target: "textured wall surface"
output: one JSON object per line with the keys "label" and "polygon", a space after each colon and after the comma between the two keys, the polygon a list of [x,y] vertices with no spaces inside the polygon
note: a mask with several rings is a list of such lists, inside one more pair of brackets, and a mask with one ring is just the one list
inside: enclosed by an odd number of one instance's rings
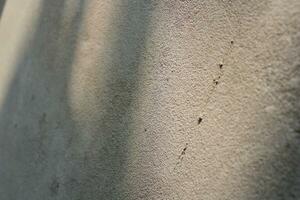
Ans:
{"label": "textured wall surface", "polygon": [[132,200],[137,199],[174,200],[267,200],[300,199],[300,0],[82,0],[0,0],[0,200],[74,200],[109,199]]}

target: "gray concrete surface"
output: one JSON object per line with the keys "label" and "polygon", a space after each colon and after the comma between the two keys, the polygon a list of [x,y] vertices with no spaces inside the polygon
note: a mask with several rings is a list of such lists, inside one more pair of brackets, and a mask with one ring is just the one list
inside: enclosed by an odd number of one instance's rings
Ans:
{"label": "gray concrete surface", "polygon": [[201,1],[197,0],[100,0],[7,0],[3,7],[0,24],[0,200],[35,200],[60,199],[69,200],[112,199],[144,199],[265,200],[300,199],[300,0],[252,0],[248,1],[214,0]]}

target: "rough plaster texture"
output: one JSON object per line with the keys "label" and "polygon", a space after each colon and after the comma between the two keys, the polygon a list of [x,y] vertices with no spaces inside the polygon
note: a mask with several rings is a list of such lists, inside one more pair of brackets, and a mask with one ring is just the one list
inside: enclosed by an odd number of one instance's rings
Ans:
{"label": "rough plaster texture", "polygon": [[0,200],[40,200],[55,199],[74,200],[107,199],[186,199],[229,200],[300,199],[300,0],[294,0],[205,0],[38,0],[7,0],[5,5],[3,0],[0,4],[0,103]]}

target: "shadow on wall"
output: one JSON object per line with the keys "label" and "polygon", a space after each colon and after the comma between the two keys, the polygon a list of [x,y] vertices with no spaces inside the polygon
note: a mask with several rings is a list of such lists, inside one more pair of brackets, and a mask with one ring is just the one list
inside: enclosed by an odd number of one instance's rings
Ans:
{"label": "shadow on wall", "polygon": [[2,15],[2,14],[5,4],[6,0],[0,0],[0,19]]}
{"label": "shadow on wall", "polygon": [[[134,100],[138,82],[138,67],[141,60],[152,5],[150,1],[142,0],[127,0],[121,1],[120,14],[115,20],[119,20],[115,35],[118,39],[110,45],[111,51],[109,65],[106,67],[110,70],[106,76],[106,93],[99,97],[99,102],[103,110],[89,126],[93,126],[93,141],[85,151],[85,156],[76,155],[75,150],[86,130],[78,127],[72,118],[69,102],[68,91],[75,51],[78,43],[78,35],[85,6],[84,0],[73,1],[73,9],[67,11],[70,18],[66,18],[66,0],[43,0],[39,20],[35,33],[25,46],[25,51],[17,63],[16,71],[0,114],[0,199],[84,199],[93,198],[116,199],[124,197],[122,179],[126,173],[125,162],[128,155],[128,138],[130,134],[131,112],[131,105]],[[95,67],[102,67],[100,62]]]}
{"label": "shadow on wall", "polygon": [[[107,45],[107,49],[105,55],[99,55],[100,58],[107,57],[109,61],[98,60],[95,67],[98,69],[105,67],[106,75],[96,73],[106,81],[104,82],[98,78],[98,84],[100,89],[95,89],[91,95],[97,95],[101,110],[95,111],[95,115],[91,115],[94,119],[90,120],[84,127],[89,127],[90,142],[85,150],[83,161],[78,170],[82,172],[74,174],[79,174],[80,186],[80,199],[124,199],[129,192],[130,188],[124,181],[124,177],[127,171],[126,162],[129,156],[131,130],[133,105],[138,96],[137,92],[139,83],[139,67],[143,57],[145,42],[149,28],[149,22],[152,10],[154,5],[149,0],[123,0],[118,4],[116,9],[118,13],[112,18],[112,23],[115,24],[112,43]],[[77,126],[78,130],[78,134],[82,134],[88,130]],[[77,140],[84,136],[76,136]],[[80,148],[80,144],[74,147]],[[78,144],[81,141],[74,142]]]}
{"label": "shadow on wall", "polygon": [[[251,188],[251,199],[260,200],[260,199],[273,200],[294,200],[299,199],[300,195],[300,132],[299,121],[300,117],[299,113],[293,113],[290,115],[286,115],[289,117],[294,117],[294,123],[290,124],[291,130],[281,130],[278,134],[282,134],[284,135],[289,134],[289,138],[286,142],[286,144],[281,146],[268,155],[267,159],[263,161],[262,165],[257,168],[258,172],[251,181],[256,184]],[[298,89],[298,98],[300,93]],[[298,105],[298,111],[300,109]]]}
{"label": "shadow on wall", "polygon": [[84,0],[74,1],[73,8],[69,13],[72,18],[68,19],[64,17],[65,11],[66,0],[43,0],[41,4],[38,23],[34,29],[36,30],[33,36],[26,42],[23,54],[17,61],[16,72],[13,79],[10,84],[7,95],[0,113],[0,161],[1,165],[0,174],[0,199],[49,199],[54,195],[58,195],[59,190],[62,188],[58,176],[63,173],[63,166],[60,166],[65,155],[67,140],[71,137],[73,125],[68,115],[66,97],[68,80],[71,72],[71,68],[74,57],[74,53],[77,42],[77,36],[81,22],[84,6]]}
{"label": "shadow on wall", "polygon": [[[255,184],[252,188],[250,199],[261,200],[261,199],[268,200],[296,200],[300,198],[300,100],[299,102],[300,94],[300,84],[291,84],[293,80],[300,80],[300,38],[299,36],[293,45],[295,49],[288,54],[289,58],[293,63],[288,74],[289,79],[278,82],[277,78],[272,84],[280,84],[283,89],[282,91],[276,90],[274,95],[279,96],[280,101],[282,108],[288,107],[288,109],[278,116],[274,116],[273,126],[280,127],[282,128],[278,131],[273,133],[274,146],[270,146],[270,151],[265,160],[260,160],[256,169],[257,173],[251,180]],[[279,68],[283,66],[275,66]],[[278,143],[281,144],[279,147]],[[295,51],[297,55],[295,56]]]}
{"label": "shadow on wall", "polygon": [[[295,200],[300,198],[300,105],[299,101],[300,93],[300,87],[299,85],[291,89],[285,93],[286,103],[291,105],[292,110],[286,110],[285,117],[289,123],[283,128],[274,135],[280,135],[282,140],[282,135],[286,135],[286,139],[285,144],[279,147],[272,151],[262,166],[258,168],[258,174],[254,178],[254,182],[257,183],[255,189],[255,199],[290,200]],[[295,78],[300,79],[300,63],[291,71],[294,71],[290,78]],[[276,127],[285,122],[278,118],[278,121],[274,121]],[[274,140],[276,140],[276,136],[275,136]],[[300,58],[299,54],[298,58]]]}

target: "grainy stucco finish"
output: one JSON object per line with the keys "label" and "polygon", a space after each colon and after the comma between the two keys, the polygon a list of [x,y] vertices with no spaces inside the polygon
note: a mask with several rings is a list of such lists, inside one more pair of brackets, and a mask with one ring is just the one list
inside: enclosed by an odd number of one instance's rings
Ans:
{"label": "grainy stucco finish", "polygon": [[300,199],[300,0],[260,0],[240,1],[224,0],[156,0],[7,0],[0,19],[0,200],[33,200],[62,199],[66,200],[113,199],[181,199],[227,200]]}

